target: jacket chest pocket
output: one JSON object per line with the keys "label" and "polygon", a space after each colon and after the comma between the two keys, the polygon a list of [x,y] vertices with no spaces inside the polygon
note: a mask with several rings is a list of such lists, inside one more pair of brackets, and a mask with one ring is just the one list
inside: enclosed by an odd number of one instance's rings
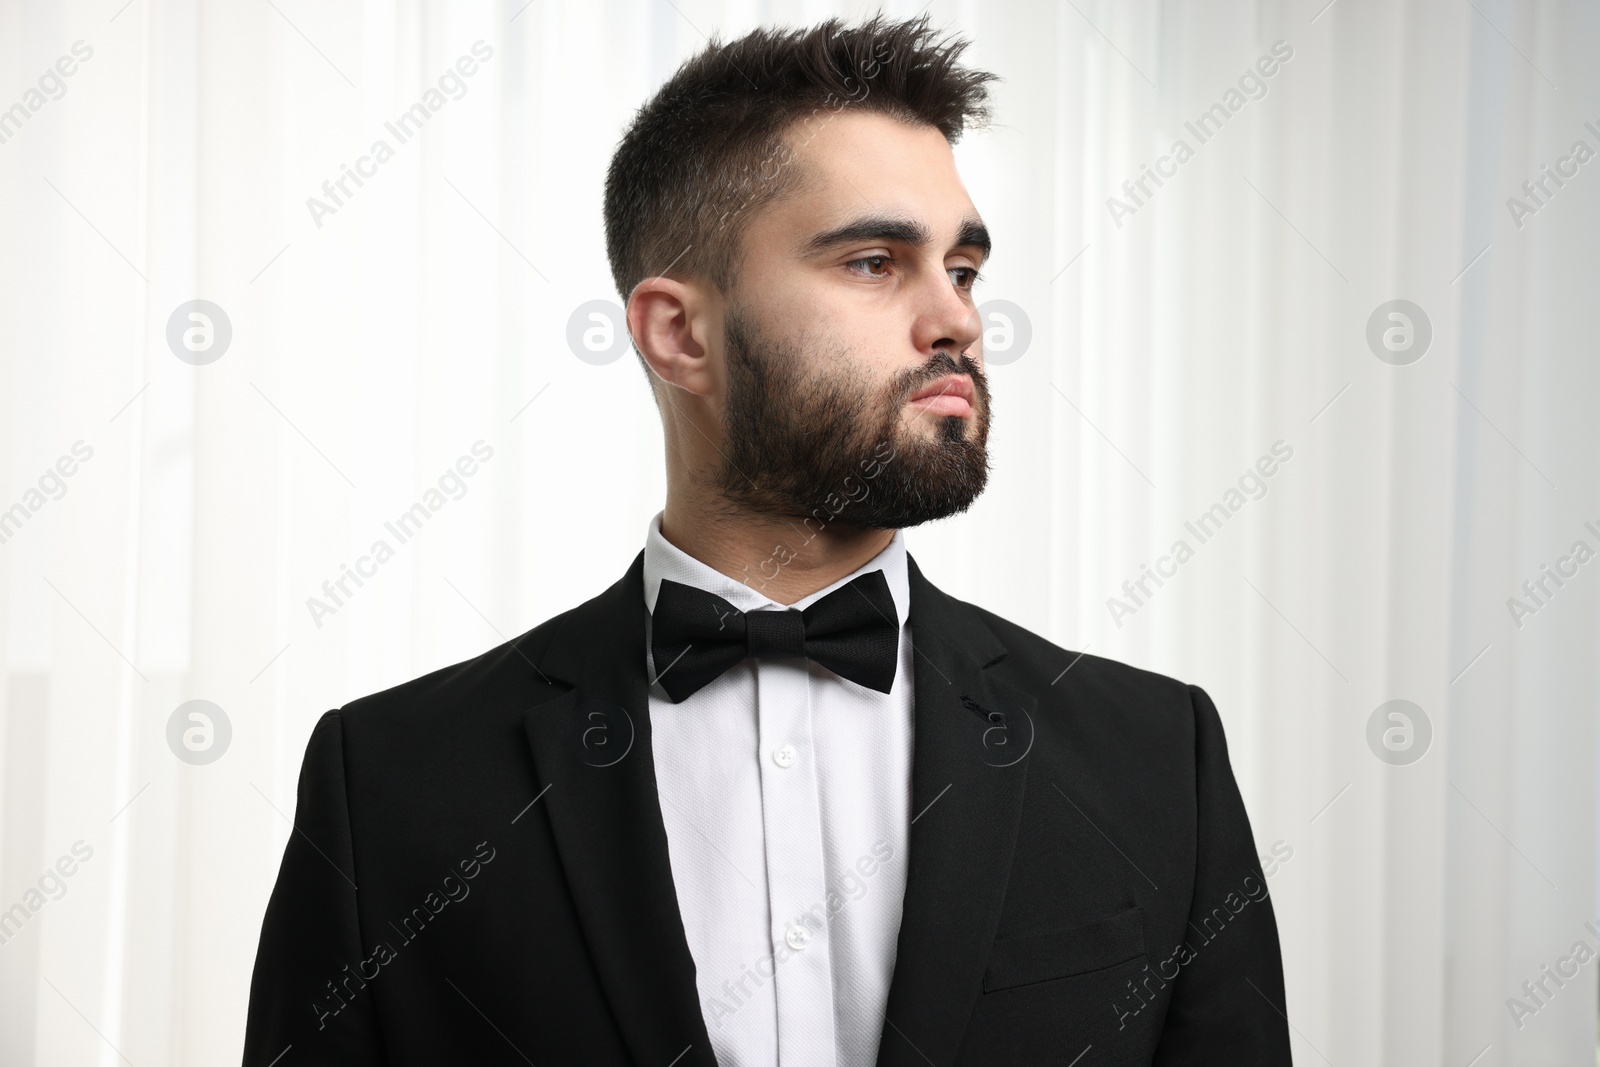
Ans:
{"label": "jacket chest pocket", "polygon": [[1145,954],[1142,914],[1137,906],[1115,915],[1065,929],[996,939],[983,980],[983,991],[988,993],[1097,971],[1136,959]]}

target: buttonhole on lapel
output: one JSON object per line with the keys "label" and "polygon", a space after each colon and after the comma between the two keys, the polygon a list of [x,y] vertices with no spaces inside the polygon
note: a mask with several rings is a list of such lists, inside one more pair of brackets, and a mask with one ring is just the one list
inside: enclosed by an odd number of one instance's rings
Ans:
{"label": "buttonhole on lapel", "polygon": [[975,701],[963,694],[961,700],[964,707],[987,722],[1003,726],[1006,724],[1006,718],[1003,712],[997,711],[989,711],[983,708]]}

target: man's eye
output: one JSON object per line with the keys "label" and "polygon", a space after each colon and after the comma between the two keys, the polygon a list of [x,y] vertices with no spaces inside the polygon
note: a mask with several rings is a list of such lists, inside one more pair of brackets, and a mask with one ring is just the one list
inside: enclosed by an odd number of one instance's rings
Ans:
{"label": "man's eye", "polygon": [[977,269],[966,267],[951,268],[948,272],[953,284],[960,290],[971,290],[979,279],[981,275]]}
{"label": "man's eye", "polygon": [[887,277],[887,269],[892,262],[889,256],[868,256],[850,262],[845,265],[858,273],[874,277]]}

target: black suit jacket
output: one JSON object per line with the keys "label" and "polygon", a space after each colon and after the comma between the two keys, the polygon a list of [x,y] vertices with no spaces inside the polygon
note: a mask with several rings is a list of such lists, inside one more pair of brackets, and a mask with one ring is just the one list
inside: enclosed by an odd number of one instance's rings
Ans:
{"label": "black suit jacket", "polygon": [[[631,1064],[640,1067],[715,1067],[674,888],[651,755],[641,554],[622,578],[599,596],[478,657],[326,713],[310,738],[300,779],[295,824],[266,913],[252,982],[244,1062],[249,1067],[315,1064]],[[1075,655],[935,587],[908,563],[915,662],[914,760],[905,906],[877,1063],[882,1067],[1019,1064],[1222,1064],[1234,1067],[1291,1063],[1275,917],[1214,707],[1201,689],[1104,659]]]}

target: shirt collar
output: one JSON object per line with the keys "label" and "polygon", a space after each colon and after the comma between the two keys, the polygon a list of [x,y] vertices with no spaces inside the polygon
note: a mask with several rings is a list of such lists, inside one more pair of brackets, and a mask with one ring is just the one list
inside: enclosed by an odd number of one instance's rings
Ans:
{"label": "shirt collar", "polygon": [[[664,578],[695,587],[721,597],[742,611],[778,608],[804,609],[817,600],[854,579],[873,570],[883,570],[900,622],[904,625],[909,619],[909,583],[903,530],[897,530],[884,550],[850,574],[790,605],[784,605],[772,600],[753,587],[720,572],[686,553],[665,539],[660,530],[662,511],[650,520],[643,557],[643,592],[647,610],[653,613],[660,582]],[[752,562],[750,569],[752,581],[759,582],[762,575],[775,573],[776,560]]]}

